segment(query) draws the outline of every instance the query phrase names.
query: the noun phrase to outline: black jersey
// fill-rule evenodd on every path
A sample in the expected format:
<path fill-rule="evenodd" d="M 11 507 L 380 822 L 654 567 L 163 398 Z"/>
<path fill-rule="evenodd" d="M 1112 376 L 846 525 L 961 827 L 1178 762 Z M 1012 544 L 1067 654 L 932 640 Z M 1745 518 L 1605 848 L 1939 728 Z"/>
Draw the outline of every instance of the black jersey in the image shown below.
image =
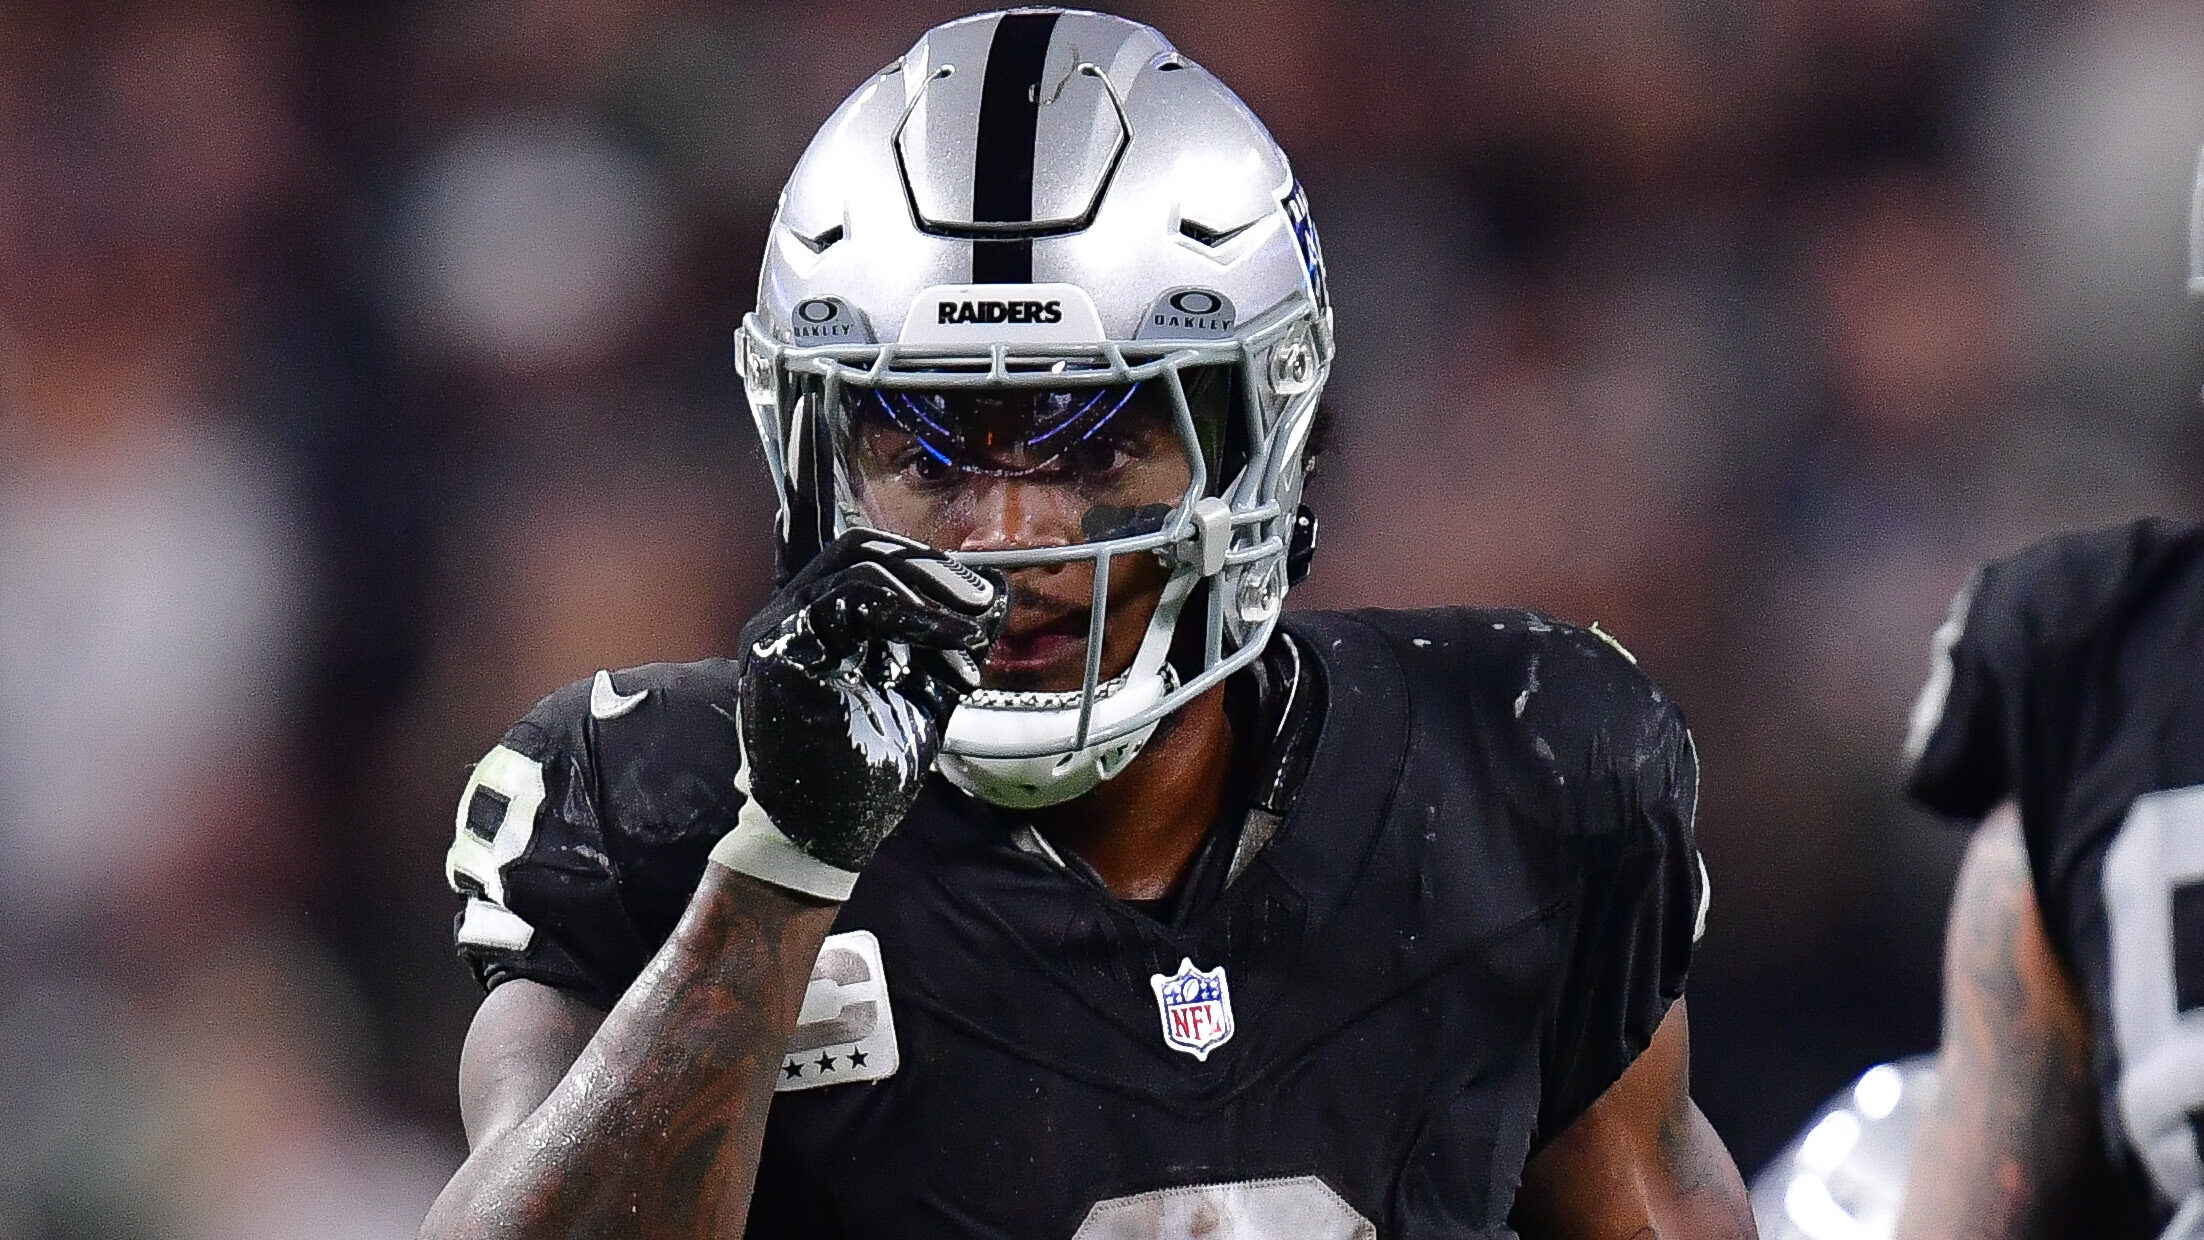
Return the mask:
<path fill-rule="evenodd" d="M 1915 720 L 1910 794 L 1931 810 L 1973 820 L 2008 798 L 2016 800 L 2046 935 L 2081 992 L 2090 1016 L 2108 1173 L 2134 1207 L 2125 1234 L 2146 1235 L 2204 1180 L 2197 1135 L 2204 1113 L 2204 645 L 2204 530 L 2170 521 L 2143 521 L 2115 529 L 2054 538 L 1983 568 L 1956 601 Z M 2089 1234 L 2122 1234 L 2105 1218 Z"/>
<path fill-rule="evenodd" d="M 936 779 L 863 875 L 825 944 L 779 1081 L 750 1215 L 753 1237 L 1116 1237 L 1204 1233 L 1229 1218 L 1246 1237 L 1502 1236 L 1525 1160 L 1585 1110 L 1642 1050 L 1683 984 L 1704 888 L 1691 833 L 1697 762 L 1679 712 L 1605 636 L 1528 614 L 1458 610 L 1294 615 L 1263 665 L 1276 683 L 1265 718 L 1283 737 L 1277 781 L 1243 771 L 1237 813 L 1214 829 L 1190 889 L 1163 910 L 1124 903 L 1014 815 L 969 801 Z M 608 1005 L 669 933 L 734 805 L 731 723 L 723 673 L 688 665 L 617 674 L 598 689 L 595 719 L 587 683 L 556 693 L 509 734 L 463 802 L 454 883 L 470 894 L 460 950 L 486 984 L 528 976 Z"/>

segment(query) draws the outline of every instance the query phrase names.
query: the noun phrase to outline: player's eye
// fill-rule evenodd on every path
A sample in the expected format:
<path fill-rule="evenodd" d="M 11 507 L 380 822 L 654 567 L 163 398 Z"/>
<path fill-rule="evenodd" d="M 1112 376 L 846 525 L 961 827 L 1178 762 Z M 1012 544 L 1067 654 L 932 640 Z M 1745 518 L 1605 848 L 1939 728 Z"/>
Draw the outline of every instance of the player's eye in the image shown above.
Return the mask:
<path fill-rule="evenodd" d="M 1063 472 L 1080 481 L 1105 481 L 1119 473 L 1134 460 L 1136 445 L 1125 437 L 1099 432 L 1073 445 L 1063 453 L 1060 462 Z"/>
<path fill-rule="evenodd" d="M 910 484 L 922 487 L 939 487 L 951 481 L 958 472 L 952 465 L 914 440 L 898 450 L 891 460 L 896 474 Z"/>

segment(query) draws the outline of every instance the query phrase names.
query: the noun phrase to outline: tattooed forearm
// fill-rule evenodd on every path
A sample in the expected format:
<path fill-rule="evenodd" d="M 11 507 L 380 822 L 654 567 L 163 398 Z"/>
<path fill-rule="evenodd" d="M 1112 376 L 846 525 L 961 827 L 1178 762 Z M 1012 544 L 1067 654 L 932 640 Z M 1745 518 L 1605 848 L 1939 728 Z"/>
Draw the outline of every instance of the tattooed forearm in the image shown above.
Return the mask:
<path fill-rule="evenodd" d="M 431 1211 L 423 1240 L 520 1240 L 537 1237 L 620 1237 L 624 1240 L 685 1240 L 741 1234 L 781 1049 L 786 1046 L 817 951 L 835 910 L 712 866 L 677 930 L 588 1042 L 556 1088 L 526 1117 L 477 1148 Z"/>
<path fill-rule="evenodd" d="M 1902 1240 L 2011 1240 L 2060 1234 L 2093 1132 L 2087 1021 L 2043 933 L 2017 818 L 2008 811 L 1994 816 L 1978 832 L 1962 867 L 1947 936 L 1945 1016 L 1938 1096 L 1919 1137 L 1897 1235 Z"/>

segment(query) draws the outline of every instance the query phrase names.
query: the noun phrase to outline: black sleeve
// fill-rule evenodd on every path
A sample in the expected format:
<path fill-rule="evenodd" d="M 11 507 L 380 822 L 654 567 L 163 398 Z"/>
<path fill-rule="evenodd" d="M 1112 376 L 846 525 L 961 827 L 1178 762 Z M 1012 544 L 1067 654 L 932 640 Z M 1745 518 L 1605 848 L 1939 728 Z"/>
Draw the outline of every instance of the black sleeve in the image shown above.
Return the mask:
<path fill-rule="evenodd" d="M 2020 651 L 2005 648 L 2018 634 L 2018 627 L 2001 614 L 2007 603 L 1998 564 L 1978 569 L 1953 599 L 1946 619 L 1932 640 L 1930 671 L 1914 707 L 1906 745 L 1910 768 L 1906 782 L 1907 795 L 1926 809 L 1956 818 L 1977 819 L 2008 795 L 2013 777 L 2008 746 L 2007 687 L 2003 679 L 2020 671 Z"/>
<path fill-rule="evenodd" d="M 462 795 L 446 877 L 466 902 L 454 925 L 457 951 L 486 989 L 522 977 L 572 992 L 600 1009 L 609 1009 L 667 938 L 701 877 L 711 844 L 732 825 L 742 800 L 736 790 L 732 674 L 724 660 L 649 666 L 570 684 L 539 702 L 476 767 Z"/>
<path fill-rule="evenodd" d="M 2125 597 L 2148 581 L 2154 566 L 2184 535 L 2175 523 L 2148 520 L 2110 529 L 2052 537 L 1979 569 L 1960 591 L 1933 642 L 1930 672 L 1913 712 L 1907 743 L 1907 793 L 1918 805 L 1958 819 L 1976 820 L 2002 801 L 2021 794 L 2024 781 L 2046 777 L 2045 764 L 2056 765 L 2074 719 L 2078 685 L 2075 662 L 2101 624 L 2119 610 Z"/>
<path fill-rule="evenodd" d="M 1578 889 L 1563 975 L 1544 1035 L 1544 1079 L 1537 1147 L 1559 1135 L 1616 1081 L 1647 1045 L 1684 985 L 1708 894 L 1693 833 L 1699 768 L 1695 747 L 1680 710 L 1639 670 L 1630 654 L 1597 630 L 1558 629 L 1542 662 L 1549 688 L 1537 695 L 1556 716 L 1540 726 L 1577 791 L 1569 798 L 1579 852 Z"/>

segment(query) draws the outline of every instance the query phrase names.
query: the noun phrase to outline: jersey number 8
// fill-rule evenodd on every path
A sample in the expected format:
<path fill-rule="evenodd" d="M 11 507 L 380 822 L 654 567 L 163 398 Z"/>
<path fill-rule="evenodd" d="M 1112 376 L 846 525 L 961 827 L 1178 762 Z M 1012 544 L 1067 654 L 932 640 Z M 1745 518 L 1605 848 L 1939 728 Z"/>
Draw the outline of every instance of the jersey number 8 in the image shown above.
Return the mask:
<path fill-rule="evenodd" d="M 533 927 L 506 908 L 503 868 L 523 855 L 531 842 L 545 793 L 543 764 L 501 744 L 491 750 L 474 768 L 459 801 L 454 841 L 446 857 L 445 875 L 452 888 L 470 896 L 456 937 L 462 942 L 517 951 L 526 948 L 533 935 Z"/>
<path fill-rule="evenodd" d="M 2204 1169 L 2192 1116 L 2204 1110 L 2204 785 L 2147 794 L 2133 804 L 2106 855 L 2102 881 L 2109 933 L 2111 1022 L 2120 1062 L 2119 1111 L 2134 1149 L 2164 1197 L 2177 1204 L 2204 1191 Z"/>

